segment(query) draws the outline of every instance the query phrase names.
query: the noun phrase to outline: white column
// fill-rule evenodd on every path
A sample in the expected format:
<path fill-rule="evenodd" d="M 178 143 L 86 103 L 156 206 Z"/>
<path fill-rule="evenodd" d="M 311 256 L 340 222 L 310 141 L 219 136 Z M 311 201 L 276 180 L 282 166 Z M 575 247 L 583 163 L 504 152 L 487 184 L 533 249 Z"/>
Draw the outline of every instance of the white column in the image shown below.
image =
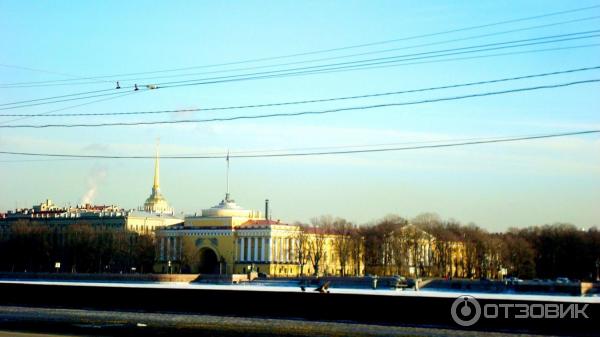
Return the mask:
<path fill-rule="evenodd" d="M 294 263 L 296 260 L 296 255 L 295 257 L 296 247 L 296 239 L 291 239 L 291 251 L 290 256 L 291 254 L 291 259 Z"/>
<path fill-rule="evenodd" d="M 279 244 L 279 238 L 273 238 L 273 246 L 274 244 L 273 257 L 274 261 L 279 262 L 279 250 L 278 252 Z"/>
<path fill-rule="evenodd" d="M 251 251 L 252 242 L 251 238 L 247 238 L 247 244 L 246 259 L 247 261 L 251 261 L 252 260 Z"/>
<path fill-rule="evenodd" d="M 274 262 L 278 262 L 279 261 L 278 248 L 278 238 L 274 237 L 272 238 L 272 242 L 273 250 L 272 259 Z"/>
<path fill-rule="evenodd" d="M 165 261 L 168 260 L 168 246 L 169 242 L 168 241 L 168 237 L 165 237 L 164 240 L 164 257 Z"/>
<path fill-rule="evenodd" d="M 245 257 L 244 255 L 245 251 L 244 250 L 244 245 L 245 241 L 243 237 L 241 237 L 240 240 L 240 261 L 245 261 Z"/>
<path fill-rule="evenodd" d="M 179 260 L 178 257 L 178 251 L 179 253 L 178 246 L 178 241 L 179 243 L 178 237 L 174 237 L 173 257 L 173 260 Z"/>
<path fill-rule="evenodd" d="M 170 258 L 172 261 L 175 260 L 176 255 L 175 254 L 175 247 L 176 249 L 175 242 L 176 238 L 175 237 L 171 237 L 171 258 Z"/>
<path fill-rule="evenodd" d="M 166 251 L 167 260 L 171 260 L 172 241 L 172 237 L 168 237 L 167 242 L 167 253 Z"/>
<path fill-rule="evenodd" d="M 261 262 L 265 262 L 266 261 L 265 256 L 265 237 L 262 237 L 261 240 L 261 249 L 260 260 Z"/>
<path fill-rule="evenodd" d="M 290 238 L 286 238 L 286 262 L 290 262 L 291 260 L 291 240 Z"/>
<path fill-rule="evenodd" d="M 253 261 L 258 261 L 258 237 L 254 237 L 254 252 Z"/>
<path fill-rule="evenodd" d="M 282 258 L 284 262 L 288 262 L 288 253 L 287 255 L 288 249 L 288 245 L 287 238 L 282 238 L 283 253 L 283 257 Z"/>
<path fill-rule="evenodd" d="M 177 260 L 181 261 L 182 249 L 182 243 L 183 237 L 178 237 L 178 250 Z"/>
<path fill-rule="evenodd" d="M 278 253 L 279 260 L 280 262 L 284 262 L 284 255 L 283 238 L 279 238 L 278 241 L 279 250 Z"/>
<path fill-rule="evenodd" d="M 275 262 L 279 261 L 278 260 L 278 253 L 277 249 L 278 243 L 278 239 L 275 237 L 274 237 L 271 239 L 272 243 L 272 260 Z"/>
<path fill-rule="evenodd" d="M 272 239 L 267 237 L 266 242 L 268 246 L 266 250 L 267 254 L 266 259 L 267 262 L 271 262 L 272 253 L 271 255 L 272 247 Z"/>
<path fill-rule="evenodd" d="M 183 255 L 183 237 L 180 237 L 179 243 L 180 241 L 179 250 L 179 259 L 181 262 Z"/>
<path fill-rule="evenodd" d="M 161 237 L 160 240 L 160 260 L 163 261 L 165 260 L 165 237 Z"/>

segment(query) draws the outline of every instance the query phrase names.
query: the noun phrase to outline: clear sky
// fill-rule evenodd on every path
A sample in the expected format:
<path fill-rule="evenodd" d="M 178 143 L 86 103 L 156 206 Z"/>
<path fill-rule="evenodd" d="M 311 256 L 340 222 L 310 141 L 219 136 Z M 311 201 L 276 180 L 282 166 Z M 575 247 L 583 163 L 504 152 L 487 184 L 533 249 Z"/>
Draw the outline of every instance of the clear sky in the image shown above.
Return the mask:
<path fill-rule="evenodd" d="M 453 33 L 278 60 L 163 73 L 109 78 L 103 83 L 12 88 L 3 84 L 142 72 L 207 65 L 292 54 L 409 37 L 598 5 L 598 1 L 258 1 L 218 2 L 64 1 L 40 2 L 0 0 L 0 104 L 31 99 L 113 88 L 117 79 L 124 85 L 193 79 L 243 73 L 248 71 L 208 74 L 201 73 L 401 48 L 407 49 L 314 63 L 254 70 L 250 72 L 399 55 L 596 30 L 600 29 L 600 7 L 565 14 Z M 600 225 L 600 136 L 593 135 L 522 142 L 408 151 L 313 157 L 231 159 L 231 193 L 240 206 L 262 210 L 264 199 L 270 198 L 274 217 L 287 221 L 305 221 L 317 215 L 333 214 L 362 224 L 392 213 L 410 218 L 427 211 L 465 223 L 474 222 L 489 230 L 566 221 L 581 227 Z M 561 88 L 426 104 L 297 117 L 194 124 L 94 128 L 0 129 L 0 151 L 125 155 L 153 155 L 155 139 L 159 137 L 164 155 L 238 152 L 243 151 L 399 143 L 521 135 L 600 129 L 598 83 Z M 246 105 L 378 93 L 549 72 L 600 65 L 600 46 L 599 37 L 495 51 L 493 53 L 577 46 L 587 47 L 322 74 L 214 84 L 147 91 L 67 109 L 61 113 L 119 112 Z M 77 204 L 88 194 L 99 204 L 117 204 L 127 208 L 139 207 L 151 191 L 153 167 L 152 160 L 53 160 L 0 154 L 0 210 L 33 205 L 49 197 L 59 204 Z M 138 116 L 38 117 L 14 121 L 15 117 L 0 117 L 0 124 L 24 124 L 168 120 L 302 111 L 417 100 L 600 78 L 600 70 L 496 84 L 358 100 L 227 111 L 207 111 Z M 225 194 L 225 160 L 162 160 L 160 188 L 178 212 L 193 213 L 216 204 Z M 97 98 L 6 110 L 0 113 L 43 113 L 101 99 Z M 422 47 L 418 45 L 555 23 L 561 24 Z M 129 77 L 188 76 L 126 81 Z"/>

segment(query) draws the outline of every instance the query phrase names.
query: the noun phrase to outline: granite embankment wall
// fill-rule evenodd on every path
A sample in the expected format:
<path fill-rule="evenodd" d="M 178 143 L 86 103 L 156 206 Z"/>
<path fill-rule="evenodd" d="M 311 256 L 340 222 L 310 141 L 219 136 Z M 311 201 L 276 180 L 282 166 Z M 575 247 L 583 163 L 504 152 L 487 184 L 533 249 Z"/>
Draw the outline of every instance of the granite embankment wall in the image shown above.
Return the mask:
<path fill-rule="evenodd" d="M 600 292 L 600 283 L 582 282 L 563 283 L 553 282 L 546 282 L 524 281 L 513 284 L 506 283 L 502 281 L 487 281 L 459 279 L 452 280 L 434 279 L 421 286 L 422 289 L 437 290 L 446 290 L 470 292 L 501 293 L 511 292 L 512 293 L 545 294 L 581 296 L 579 295 L 596 294 Z"/>
<path fill-rule="evenodd" d="M 422 326 L 464 329 L 452 320 L 451 311 L 456 298 L 444 296 L 421 296 L 419 292 L 404 292 L 400 295 L 353 293 L 320 293 L 312 291 L 302 292 L 297 289 L 286 291 L 194 288 L 190 289 L 153 287 L 105 286 L 74 284 L 44 284 L 9 282 L 0 284 L 0 306 L 54 307 L 93 310 L 184 313 L 215 315 L 234 317 L 285 318 L 320 321 L 337 321 L 405 326 Z M 505 318 L 501 315 L 494 318 L 482 318 L 466 330 L 501 331 L 588 336 L 597 335 L 597 319 L 600 315 L 600 302 L 592 301 L 585 308 L 588 318 L 577 318 L 569 317 L 550 319 L 535 318 L 525 319 Z M 549 304 L 560 305 L 570 305 L 568 298 L 542 297 L 538 299 L 503 299 L 477 298 L 482 311 L 487 304 L 513 306 L 517 303 L 528 305 L 536 304 L 540 309 Z"/>
<path fill-rule="evenodd" d="M 125 282 L 131 281 L 144 282 L 191 282 L 197 279 L 199 275 L 195 274 L 122 274 L 96 273 L 92 274 L 82 273 L 0 273 L 0 279 L 11 280 L 54 280 L 58 281 L 62 280 L 67 281 L 102 281 Z"/>
<path fill-rule="evenodd" d="M 207 275 L 191 274 L 129 274 L 75 273 L 0 273 L 0 280 L 20 280 L 24 281 L 29 280 L 71 281 L 86 281 L 131 282 L 178 282 L 182 283 L 201 282 L 228 283 L 236 283 L 248 281 L 248 275 L 244 274 L 224 275 L 215 275 L 211 274 Z"/>
<path fill-rule="evenodd" d="M 254 273 L 250 275 L 245 274 L 223 275 L 205 274 L 207 275 L 195 274 L 139 274 L 133 273 L 129 274 L 75 273 L 6 273 L 0 273 L 0 279 L 9 280 L 35 280 L 78 281 L 99 281 L 122 282 L 186 282 L 209 283 L 213 282 L 222 283 L 238 283 L 256 279 L 258 274 Z M 301 277 L 297 278 L 276 278 L 257 280 L 260 282 L 269 282 L 273 283 L 282 282 L 298 282 L 298 284 L 313 285 L 319 285 L 329 281 L 332 287 L 360 288 L 367 289 L 375 286 L 378 288 L 393 288 L 397 287 L 397 280 L 392 277 L 379 277 L 375 283 L 373 278 L 369 277 Z"/>

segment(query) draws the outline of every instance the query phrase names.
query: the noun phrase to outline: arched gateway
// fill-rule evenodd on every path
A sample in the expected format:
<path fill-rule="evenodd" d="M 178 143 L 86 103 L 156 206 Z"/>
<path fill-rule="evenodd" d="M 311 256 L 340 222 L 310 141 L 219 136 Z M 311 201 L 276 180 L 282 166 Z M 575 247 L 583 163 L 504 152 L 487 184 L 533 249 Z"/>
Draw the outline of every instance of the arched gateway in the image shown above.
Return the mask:
<path fill-rule="evenodd" d="M 201 274 L 219 274 L 219 260 L 217 254 L 212 248 L 205 247 L 199 250 L 198 271 Z"/>

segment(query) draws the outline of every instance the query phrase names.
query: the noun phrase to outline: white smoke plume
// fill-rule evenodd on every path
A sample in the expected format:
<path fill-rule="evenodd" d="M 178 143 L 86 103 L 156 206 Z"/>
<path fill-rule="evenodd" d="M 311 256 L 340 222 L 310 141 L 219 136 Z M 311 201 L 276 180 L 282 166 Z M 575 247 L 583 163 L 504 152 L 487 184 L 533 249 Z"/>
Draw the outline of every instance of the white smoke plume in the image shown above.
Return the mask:
<path fill-rule="evenodd" d="M 92 204 L 97 193 L 99 185 L 102 185 L 108 173 L 106 167 L 102 167 L 97 165 L 95 165 L 90 171 L 87 178 L 87 185 L 88 187 L 86 192 L 82 198 L 81 201 L 83 205 L 88 204 Z"/>

